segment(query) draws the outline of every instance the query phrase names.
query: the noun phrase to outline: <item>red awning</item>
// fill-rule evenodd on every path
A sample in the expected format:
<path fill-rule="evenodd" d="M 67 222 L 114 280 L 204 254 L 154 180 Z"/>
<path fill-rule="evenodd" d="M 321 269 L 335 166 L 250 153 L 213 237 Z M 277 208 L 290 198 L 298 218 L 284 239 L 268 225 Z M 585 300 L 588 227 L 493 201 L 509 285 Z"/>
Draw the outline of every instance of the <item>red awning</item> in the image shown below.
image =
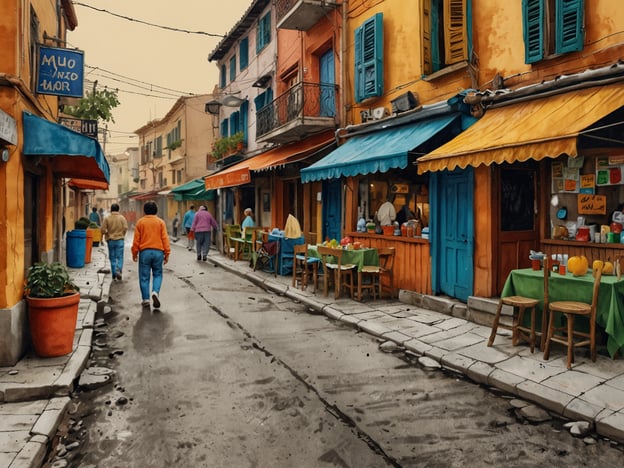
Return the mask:
<path fill-rule="evenodd" d="M 86 179 L 73 178 L 68 181 L 68 186 L 75 189 L 92 190 L 108 190 L 110 185 L 106 182 Z"/>
<path fill-rule="evenodd" d="M 328 135 L 328 133 L 324 133 L 306 139 L 306 140 L 280 147 L 266 152 L 240 162 L 221 171 L 205 178 L 205 186 L 206 190 L 211 190 L 219 188 L 231 187 L 244 184 L 251 182 L 251 171 L 255 172 L 273 169 L 302 160 L 308 157 L 334 142 L 333 135 Z"/>

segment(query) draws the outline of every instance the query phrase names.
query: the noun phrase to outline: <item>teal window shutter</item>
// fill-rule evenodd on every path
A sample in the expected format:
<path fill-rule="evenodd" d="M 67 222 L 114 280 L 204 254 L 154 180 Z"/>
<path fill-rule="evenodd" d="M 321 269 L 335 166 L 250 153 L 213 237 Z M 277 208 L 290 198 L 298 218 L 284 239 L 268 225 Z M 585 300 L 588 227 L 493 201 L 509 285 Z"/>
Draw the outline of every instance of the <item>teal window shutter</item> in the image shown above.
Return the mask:
<path fill-rule="evenodd" d="M 556 5 L 556 30 L 555 53 L 564 53 L 582 50 L 583 46 L 583 0 L 557 0 Z"/>
<path fill-rule="evenodd" d="M 226 86 L 226 67 L 223 63 L 223 65 L 221 65 L 220 74 L 220 87 L 223 88 Z"/>
<path fill-rule="evenodd" d="M 220 127 L 221 137 L 227 137 L 228 135 L 228 119 L 226 118 L 221 121 Z"/>
<path fill-rule="evenodd" d="M 260 94 L 255 98 L 254 99 L 254 103 L 256 111 L 262 110 L 261 109 L 265 106 L 266 95 L 266 93 L 264 92 Z"/>
<path fill-rule="evenodd" d="M 355 101 L 360 102 L 370 97 L 379 96 L 383 95 L 383 13 L 378 13 L 371 18 L 367 20 L 359 27 L 355 31 Z"/>
<path fill-rule="evenodd" d="M 263 17 L 259 20 L 257 27 L 256 34 L 256 53 L 259 53 L 264 47 L 270 43 L 271 37 L 271 13 L 269 12 Z"/>
<path fill-rule="evenodd" d="M 236 111 L 231 114 L 229 118 L 229 124 L 230 128 L 229 130 L 230 136 L 234 135 L 235 134 L 240 130 L 239 127 L 240 123 L 239 116 L 240 116 L 239 111 Z"/>
<path fill-rule="evenodd" d="M 239 131 L 243 131 L 243 140 L 245 144 L 247 144 L 248 138 L 248 121 L 249 101 L 245 100 L 240 106 L 240 110 Z"/>
<path fill-rule="evenodd" d="M 236 55 L 235 55 L 231 57 L 229 64 L 230 68 L 230 72 L 229 76 L 230 78 L 230 82 L 234 81 L 236 77 Z"/>
<path fill-rule="evenodd" d="M 525 64 L 534 63 L 543 59 L 544 55 L 544 0 L 522 0 L 523 24 L 523 34 L 525 49 Z"/>
<path fill-rule="evenodd" d="M 239 67 L 240 71 L 244 70 L 248 65 L 248 58 L 249 52 L 248 37 L 242 39 L 239 46 Z"/>

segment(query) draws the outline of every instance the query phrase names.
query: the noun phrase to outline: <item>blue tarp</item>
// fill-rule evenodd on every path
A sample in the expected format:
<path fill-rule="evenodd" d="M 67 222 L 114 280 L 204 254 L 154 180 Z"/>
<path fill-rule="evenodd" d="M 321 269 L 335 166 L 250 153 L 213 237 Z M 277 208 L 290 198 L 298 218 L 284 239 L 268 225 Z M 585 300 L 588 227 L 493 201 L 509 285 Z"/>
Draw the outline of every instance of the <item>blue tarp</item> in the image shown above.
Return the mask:
<path fill-rule="evenodd" d="M 215 190 L 205 190 L 205 183 L 203 178 L 198 178 L 170 190 L 176 201 L 193 200 L 215 200 Z"/>
<path fill-rule="evenodd" d="M 358 136 L 353 136 L 335 150 L 322 159 L 301 171 L 301 179 L 303 183 L 327 179 L 337 179 L 341 177 L 353 176 L 386 171 L 396 168 L 403 169 L 408 166 L 408 153 L 428 141 L 441 131 L 456 121 L 461 120 L 460 114 L 454 113 L 444 116 L 420 121 L 392 128 L 384 129 Z"/>
<path fill-rule="evenodd" d="M 52 169 L 55 174 L 68 178 L 77 178 L 108 182 L 110 181 L 110 171 L 109 166 L 101 147 L 97 140 L 78 133 L 64 126 L 34 115 L 23 110 L 23 154 L 30 156 L 50 156 L 54 157 Z"/>

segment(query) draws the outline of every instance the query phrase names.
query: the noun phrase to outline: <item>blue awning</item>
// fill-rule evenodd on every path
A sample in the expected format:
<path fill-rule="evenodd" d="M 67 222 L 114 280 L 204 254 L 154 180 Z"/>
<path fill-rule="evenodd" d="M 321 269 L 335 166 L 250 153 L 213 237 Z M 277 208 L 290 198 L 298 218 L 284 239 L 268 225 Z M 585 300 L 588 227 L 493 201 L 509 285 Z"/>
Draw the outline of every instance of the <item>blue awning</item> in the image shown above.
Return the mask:
<path fill-rule="evenodd" d="M 405 169 L 408 164 L 408 153 L 414 150 L 434 137 L 440 132 L 455 122 L 461 122 L 461 114 L 454 113 L 446 116 L 419 121 L 414 123 L 381 130 L 358 136 L 353 136 L 335 150 L 322 159 L 308 167 L 301 170 L 301 179 L 302 183 L 380 172 L 386 172 L 393 168 Z M 450 139 L 456 135 L 448 135 Z"/>
<path fill-rule="evenodd" d="M 61 177 L 86 179 L 106 182 L 110 182 L 110 168 L 100 145 L 96 140 L 76 132 L 64 126 L 34 115 L 23 110 L 23 154 L 29 156 L 54 156 L 52 167 L 53 172 Z"/>
<path fill-rule="evenodd" d="M 173 194 L 176 201 L 195 200 L 205 200 L 209 201 L 215 199 L 215 190 L 205 190 L 205 183 L 203 178 L 198 178 L 172 189 L 171 192 Z"/>

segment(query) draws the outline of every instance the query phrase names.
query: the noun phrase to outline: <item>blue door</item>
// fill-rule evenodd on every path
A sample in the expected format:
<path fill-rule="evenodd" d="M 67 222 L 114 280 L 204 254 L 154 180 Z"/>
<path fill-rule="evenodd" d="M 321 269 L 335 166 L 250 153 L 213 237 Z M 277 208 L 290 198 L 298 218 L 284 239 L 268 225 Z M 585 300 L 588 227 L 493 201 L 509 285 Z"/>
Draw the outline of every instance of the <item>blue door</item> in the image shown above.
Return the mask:
<path fill-rule="evenodd" d="M 431 178 L 432 208 L 430 228 L 430 233 L 432 261 L 432 285 L 434 292 L 439 292 L 460 300 L 467 302 L 468 298 L 473 292 L 474 218 L 473 203 L 473 171 L 471 167 L 464 170 L 459 170 L 451 172 L 445 171 L 433 174 Z"/>
<path fill-rule="evenodd" d="M 323 183 L 322 204 L 323 234 L 323 240 L 327 237 L 338 240 L 341 240 L 341 210 L 342 202 L 341 189 L 342 185 L 340 179 L 335 180 L 329 180 Z"/>
<path fill-rule="evenodd" d="M 335 79 L 334 58 L 333 49 L 330 49 L 321 56 L 319 62 L 320 70 L 320 116 L 329 117 L 335 117 Z"/>

